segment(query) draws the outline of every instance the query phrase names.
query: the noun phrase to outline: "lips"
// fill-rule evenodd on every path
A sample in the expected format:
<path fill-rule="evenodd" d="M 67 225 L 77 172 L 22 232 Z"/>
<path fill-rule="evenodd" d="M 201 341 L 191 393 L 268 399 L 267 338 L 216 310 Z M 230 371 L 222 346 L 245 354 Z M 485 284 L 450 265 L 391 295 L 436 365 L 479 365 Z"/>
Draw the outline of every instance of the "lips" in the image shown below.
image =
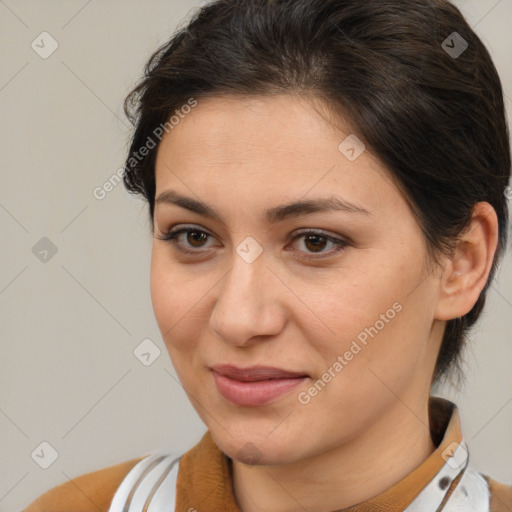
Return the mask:
<path fill-rule="evenodd" d="M 281 379 L 290 379 L 304 377 L 308 377 L 308 374 L 302 373 L 292 372 L 272 367 L 260 366 L 256 366 L 245 368 L 241 368 L 231 365 L 218 365 L 211 368 L 213 371 L 219 374 L 232 379 L 244 382 L 250 382 L 266 380 Z"/>
<path fill-rule="evenodd" d="M 261 406 L 276 400 L 280 396 L 285 394 L 309 378 L 308 374 L 289 371 L 272 367 L 256 366 L 248 368 L 240 368 L 230 365 L 218 365 L 211 368 L 215 383 L 220 394 L 228 401 L 239 406 Z"/>

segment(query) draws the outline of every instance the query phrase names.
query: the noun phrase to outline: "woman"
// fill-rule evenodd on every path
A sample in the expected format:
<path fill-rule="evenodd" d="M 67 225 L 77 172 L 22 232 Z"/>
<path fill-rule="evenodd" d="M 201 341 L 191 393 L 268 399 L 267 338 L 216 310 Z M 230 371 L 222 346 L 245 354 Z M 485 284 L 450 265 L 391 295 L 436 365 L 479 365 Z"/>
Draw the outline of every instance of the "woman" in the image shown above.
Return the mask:
<path fill-rule="evenodd" d="M 27 508 L 28 512 L 65 510 L 242 512 L 327 511 L 512 511 L 512 488 L 478 472 L 471 464 L 455 404 L 429 394 L 434 383 L 457 371 L 467 334 L 482 312 L 487 290 L 506 245 L 508 180 L 510 176 L 510 154 L 501 83 L 487 50 L 455 7 L 444 0 L 219 0 L 203 7 L 189 23 L 151 57 L 143 80 L 127 99 L 125 109 L 135 127 L 123 178 L 127 189 L 147 199 L 154 237 L 151 267 L 151 292 L 156 319 L 183 387 L 208 429 L 201 442 L 180 457 L 159 452 L 85 475 L 48 492 Z"/>

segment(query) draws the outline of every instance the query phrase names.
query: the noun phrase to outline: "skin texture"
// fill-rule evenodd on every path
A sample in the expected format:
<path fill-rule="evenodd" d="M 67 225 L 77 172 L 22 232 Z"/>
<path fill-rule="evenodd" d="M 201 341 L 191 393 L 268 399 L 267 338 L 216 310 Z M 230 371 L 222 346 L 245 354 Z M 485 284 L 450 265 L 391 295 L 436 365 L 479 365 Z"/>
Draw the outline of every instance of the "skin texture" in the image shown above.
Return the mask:
<path fill-rule="evenodd" d="M 435 450 L 428 430 L 428 401 L 432 375 L 446 320 L 469 312 L 486 281 L 497 242 L 497 220 L 493 209 L 486 203 L 476 204 L 472 223 L 453 255 L 442 257 L 439 268 L 429 264 L 423 232 L 384 166 L 367 150 L 351 162 L 337 148 L 352 131 L 346 124 L 328 122 L 328 111 L 306 97 L 280 95 L 269 97 L 228 97 L 204 99 L 161 140 L 156 165 L 157 197 L 169 189 L 209 204 L 219 212 L 222 222 L 168 203 L 156 204 L 151 273 L 151 293 L 156 319 L 178 375 L 192 403 L 222 451 L 233 459 L 234 492 L 243 512 L 308 510 L 314 512 L 346 507 L 374 497 L 413 470 Z M 235 406 L 219 395 L 209 366 L 228 363 L 241 367 L 265 365 L 308 374 L 308 380 L 268 405 L 250 407 Z M 369 212 L 327 211 L 294 217 L 270 225 L 264 211 L 287 202 L 332 196 L 355 203 Z M 306 405 L 298 400 L 351 346 L 361 332 L 377 323 L 395 303 L 401 308 L 361 349 Z M 253 237 L 264 251 L 250 264 L 236 250 L 247 237 Z M 329 240 L 294 236 L 305 227 L 347 241 L 340 251 Z M 175 245 L 158 238 L 172 228 L 190 226 L 192 233 L 179 235 Z M 179 251 L 178 246 L 195 252 L 189 255 Z M 194 230 L 205 232 L 208 236 L 193 235 Z"/>

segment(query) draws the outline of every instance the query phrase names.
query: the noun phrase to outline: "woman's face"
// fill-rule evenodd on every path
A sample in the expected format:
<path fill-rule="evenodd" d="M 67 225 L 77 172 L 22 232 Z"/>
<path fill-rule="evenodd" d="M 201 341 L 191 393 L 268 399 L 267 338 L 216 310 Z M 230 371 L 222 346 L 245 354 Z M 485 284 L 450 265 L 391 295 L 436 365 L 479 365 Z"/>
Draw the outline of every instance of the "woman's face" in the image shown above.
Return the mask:
<path fill-rule="evenodd" d="M 435 319 L 440 290 L 439 277 L 429 271 L 423 235 L 407 204 L 382 165 L 352 138 L 350 128 L 333 128 L 306 99 L 285 95 L 268 98 L 211 98 L 201 101 L 161 140 L 156 165 L 155 233 L 151 266 L 151 293 L 156 318 L 176 371 L 192 403 L 221 449 L 235 460 L 265 464 L 285 463 L 316 455 L 357 438 L 376 426 L 392 410 L 408 415 L 425 406 L 444 323 Z M 244 375 L 261 382 L 244 382 L 220 375 L 211 368 L 229 364 L 242 369 L 261 365 L 295 373 L 295 378 L 267 379 L 280 374 L 249 372 Z M 157 238 L 182 228 L 189 229 L 168 241 Z M 177 195 L 189 198 L 188 207 L 176 205 Z M 207 204 L 210 210 L 192 208 L 200 202 Z M 298 202 L 311 202 L 301 206 L 282 208 Z"/>

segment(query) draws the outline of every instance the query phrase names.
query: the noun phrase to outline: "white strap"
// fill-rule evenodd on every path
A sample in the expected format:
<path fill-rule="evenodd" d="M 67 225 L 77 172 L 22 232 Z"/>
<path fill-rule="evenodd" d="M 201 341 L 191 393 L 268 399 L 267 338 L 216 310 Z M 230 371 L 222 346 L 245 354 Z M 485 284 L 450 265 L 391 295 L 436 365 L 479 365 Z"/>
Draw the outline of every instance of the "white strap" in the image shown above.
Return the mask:
<path fill-rule="evenodd" d="M 490 493 L 486 481 L 469 463 L 468 445 L 463 440 L 452 455 L 446 459 L 446 463 L 432 480 L 425 487 L 407 508 L 404 512 L 438 511 L 449 512 L 489 512 Z M 459 482 L 441 510 L 440 508 L 447 495 L 450 486 L 463 470 L 464 472 Z"/>
<path fill-rule="evenodd" d="M 149 455 L 138 462 L 126 476 L 116 492 L 108 512 L 168 512 L 175 510 L 177 477 L 179 468 L 179 461 L 180 457 L 175 454 L 159 452 Z"/>
<path fill-rule="evenodd" d="M 442 512 L 489 512 L 490 508 L 490 491 L 487 482 L 479 472 L 478 472 L 470 465 L 466 470 L 459 483 L 450 497 Z"/>

